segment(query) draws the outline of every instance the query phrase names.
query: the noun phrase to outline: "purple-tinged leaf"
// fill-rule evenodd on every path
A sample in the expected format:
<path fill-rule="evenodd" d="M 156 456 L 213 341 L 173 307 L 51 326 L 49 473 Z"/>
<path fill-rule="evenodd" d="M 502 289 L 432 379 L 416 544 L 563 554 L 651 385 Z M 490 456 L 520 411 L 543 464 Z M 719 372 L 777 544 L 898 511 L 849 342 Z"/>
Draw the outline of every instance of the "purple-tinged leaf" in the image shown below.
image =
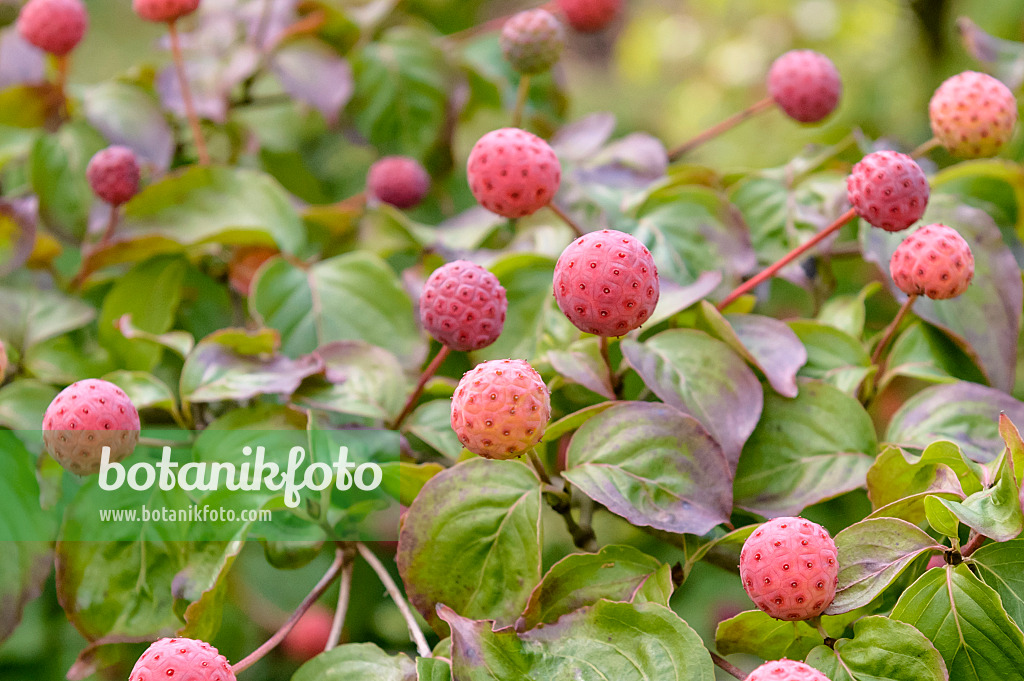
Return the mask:
<path fill-rule="evenodd" d="M 720 523 L 727 522 L 732 508 L 731 469 L 721 447 L 697 420 L 669 405 L 645 402 L 629 402 L 614 406 L 589 420 L 574 435 L 568 450 L 565 477 L 576 489 L 632 523 L 676 533 L 704 535 Z"/>
<path fill-rule="evenodd" d="M 335 125 L 341 112 L 353 94 L 354 88 L 352 69 L 349 62 L 322 43 L 314 40 L 305 40 L 300 42 L 289 42 L 275 54 L 272 64 L 273 70 L 287 93 L 297 100 L 313 107 L 323 115 L 329 125 Z"/>

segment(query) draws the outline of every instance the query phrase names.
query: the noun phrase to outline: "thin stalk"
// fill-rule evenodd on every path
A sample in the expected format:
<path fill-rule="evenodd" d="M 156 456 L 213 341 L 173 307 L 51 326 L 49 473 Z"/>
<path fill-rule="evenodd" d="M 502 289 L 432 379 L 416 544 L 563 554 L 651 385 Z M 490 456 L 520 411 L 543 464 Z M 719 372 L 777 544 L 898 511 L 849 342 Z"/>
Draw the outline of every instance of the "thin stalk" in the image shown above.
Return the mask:
<path fill-rule="evenodd" d="M 564 211 L 560 208 L 552 201 L 552 202 L 548 204 L 548 208 L 553 212 L 567 225 L 574 231 L 577 237 L 585 235 L 585 233 L 579 225 Z"/>
<path fill-rule="evenodd" d="M 417 647 L 418 654 L 423 657 L 431 657 L 432 653 L 423 633 L 418 624 L 407 602 L 388 571 L 372 551 L 361 542 L 356 545 L 360 554 L 375 571 L 407 623 L 411 636 Z"/>
<path fill-rule="evenodd" d="M 548 486 L 553 486 L 551 479 L 543 463 L 532 446 L 527 453 L 530 460 L 531 464 L 544 484 Z"/>
<path fill-rule="evenodd" d="M 338 577 L 346 561 L 346 555 L 344 549 L 338 548 L 335 559 L 328 570 L 317 584 L 283 625 L 263 644 L 252 653 L 233 665 L 231 669 L 234 674 L 238 674 L 251 666 L 261 659 L 281 642 L 290 632 L 298 621 L 323 594 Z"/>
<path fill-rule="evenodd" d="M 823 626 L 820 616 L 809 619 L 808 623 L 812 625 L 816 630 L 823 638 L 825 641 L 831 638 Z"/>
<path fill-rule="evenodd" d="M 528 97 L 531 79 L 529 75 L 523 74 L 520 78 L 517 93 L 515 106 L 512 116 L 512 126 L 517 128 L 521 127 L 525 107 Z"/>
<path fill-rule="evenodd" d="M 915 159 L 922 157 L 934 149 L 942 145 L 941 141 L 938 138 L 934 137 L 919 146 L 911 152 L 910 156 Z"/>
<path fill-rule="evenodd" d="M 742 681 L 748 677 L 740 669 L 723 658 L 713 651 L 709 651 L 714 664 L 729 674 Z"/>
<path fill-rule="evenodd" d="M 974 553 L 979 548 L 983 545 L 987 538 L 985 535 L 976 532 L 972 532 L 967 543 L 963 547 L 960 552 L 964 558 L 968 557 Z"/>
<path fill-rule="evenodd" d="M 882 338 L 875 349 L 871 359 L 873 365 L 877 365 L 881 358 L 885 348 L 893 337 L 903 319 L 909 312 L 918 297 L 918 294 L 911 294 L 901 307 L 893 320 L 886 329 Z"/>
<path fill-rule="evenodd" d="M 188 121 L 192 131 L 201 165 L 209 165 L 210 159 L 206 142 L 195 107 L 186 71 L 176 22 L 168 23 L 172 56 L 177 74 Z"/>
<path fill-rule="evenodd" d="M 707 142 L 737 126 L 741 123 L 773 107 L 775 103 L 772 98 L 768 97 L 754 104 L 748 108 L 727 118 L 719 123 L 711 127 L 670 151 L 669 156 L 669 161 L 675 161 Z"/>
<path fill-rule="evenodd" d="M 118 225 L 120 213 L 120 207 L 112 205 L 110 207 L 110 214 L 107 226 L 103 236 L 100 242 L 101 246 L 108 244 L 112 240 Z"/>
<path fill-rule="evenodd" d="M 331 650 L 339 644 L 346 617 L 348 607 L 350 600 L 352 579 L 354 563 L 351 559 L 347 558 L 341 574 L 339 597 L 325 651 Z"/>
<path fill-rule="evenodd" d="M 67 85 L 70 67 L 70 58 L 67 54 L 56 56 L 57 75 L 55 84 L 57 89 L 59 100 L 59 112 L 61 119 L 66 119 L 69 115 L 67 100 Z"/>
<path fill-rule="evenodd" d="M 411 413 L 423 391 L 427 382 L 434 376 L 441 365 L 447 357 L 451 350 L 447 345 L 442 345 L 440 350 L 421 375 L 413 392 L 408 399 L 401 413 L 390 426 L 389 429 L 393 430 L 397 430 Z"/>
<path fill-rule="evenodd" d="M 807 242 L 795 248 L 778 261 L 736 288 L 722 301 L 716 307 L 721 311 L 738 298 L 756 287 L 773 276 L 787 265 L 817 245 L 856 217 L 856 211 L 851 208 L 830 225 L 822 230 Z"/>
<path fill-rule="evenodd" d="M 619 378 L 613 369 L 609 349 L 609 341 L 607 337 L 601 336 L 599 339 L 600 354 L 607 368 L 612 389 L 617 397 L 621 386 Z"/>

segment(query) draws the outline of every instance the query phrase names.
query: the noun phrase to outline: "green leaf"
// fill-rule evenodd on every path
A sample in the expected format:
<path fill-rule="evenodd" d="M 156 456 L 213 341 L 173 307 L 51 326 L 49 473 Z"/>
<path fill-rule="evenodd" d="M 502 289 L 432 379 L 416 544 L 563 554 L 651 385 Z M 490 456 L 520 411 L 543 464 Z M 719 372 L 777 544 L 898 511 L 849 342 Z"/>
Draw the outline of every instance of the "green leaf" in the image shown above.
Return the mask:
<path fill-rule="evenodd" d="M 317 355 L 311 355 L 295 360 L 276 354 L 258 355 L 245 355 L 237 353 L 237 330 L 224 329 L 199 342 L 182 367 L 180 389 L 183 402 L 196 403 L 226 401 L 244 401 L 259 395 L 291 395 L 305 378 L 323 370 L 323 362 Z"/>
<path fill-rule="evenodd" d="M 412 413 L 403 425 L 403 430 L 422 440 L 445 457 L 451 460 L 457 460 L 463 448 L 450 424 L 451 414 L 451 400 L 435 400 L 421 405 Z"/>
<path fill-rule="evenodd" d="M 892 584 L 907 567 L 922 553 L 932 550 L 943 550 L 941 546 L 920 528 L 905 521 L 894 518 L 876 518 L 855 523 L 838 533 L 835 538 L 840 569 L 835 601 L 825 610 L 829 614 L 845 613 L 867 605 Z"/>
<path fill-rule="evenodd" d="M 54 291 L 0 288 L 0 338 L 25 354 L 27 350 L 44 341 L 87 325 L 96 317 L 96 310 L 87 304 Z"/>
<path fill-rule="evenodd" d="M 305 245 L 305 231 L 300 218 L 286 192 L 270 177 L 254 170 L 206 166 L 195 166 L 170 175 L 150 185 L 125 206 L 123 219 L 118 232 L 119 239 L 134 240 L 146 237 L 163 237 L 184 246 L 212 243 L 277 246 L 293 254 Z"/>
<path fill-rule="evenodd" d="M 864 485 L 866 474 L 874 459 L 878 446 L 872 421 L 859 402 L 831 385 L 801 378 L 799 396 L 792 400 L 770 393 L 765 396 L 764 415 L 743 450 L 736 476 L 734 491 L 737 506 L 765 516 L 795 515 L 808 506 L 840 495 Z"/>
<path fill-rule="evenodd" d="M 833 650 L 823 645 L 813 649 L 807 659 L 807 663 L 821 671 L 832 681 L 948 681 L 956 676 L 948 673 L 943 658 L 929 640 L 912 626 L 881 616 L 872 616 L 860 620 L 854 624 L 854 638 L 837 640 Z"/>
<path fill-rule="evenodd" d="M 449 662 L 445 659 L 419 657 L 416 658 L 417 676 L 417 681 L 450 681 L 452 677 L 451 667 Z"/>
<path fill-rule="evenodd" d="M 28 169 L 29 181 L 34 192 L 39 198 L 40 216 L 44 223 L 60 231 L 80 237 L 86 232 L 90 208 L 94 198 L 85 175 L 85 169 L 93 154 L 104 146 L 103 140 L 83 124 L 65 126 L 59 133 L 52 135 L 42 135 L 37 138 L 30 155 Z"/>
<path fill-rule="evenodd" d="M 960 197 L 938 194 L 933 191 L 923 223 L 943 223 L 957 230 L 970 245 L 975 261 L 974 277 L 966 292 L 954 299 L 937 301 L 922 297 L 914 303 L 914 313 L 919 317 L 947 331 L 962 348 L 978 361 L 993 386 L 1007 392 L 1013 389 L 1017 357 L 1017 341 L 1021 325 L 1024 293 L 1019 267 L 993 219 L 982 210 L 964 205 Z M 906 236 L 906 232 L 892 233 L 877 229 L 863 229 L 861 235 L 865 259 L 887 270 L 892 254 Z M 886 278 L 894 295 L 901 295 L 890 277 Z"/>
<path fill-rule="evenodd" d="M 396 357 L 383 349 L 358 340 L 327 344 L 315 352 L 325 364 L 324 374 L 306 379 L 292 397 L 295 403 L 304 407 L 366 417 L 380 421 L 389 421 L 401 413 L 407 394 L 408 384 L 401 365 Z M 449 425 L 448 431 L 454 434 Z"/>
<path fill-rule="evenodd" d="M 929 387 L 910 398 L 893 416 L 889 423 L 886 440 L 905 448 L 923 449 L 936 440 L 949 440 L 959 445 L 972 461 L 986 463 L 995 460 L 1005 447 L 998 429 L 998 416 L 1003 411 L 1013 422 L 1024 422 L 1024 404 L 1001 391 L 972 383 L 958 382 Z"/>
<path fill-rule="evenodd" d="M 1024 634 L 1006 613 L 996 592 L 973 575 L 965 564 L 952 568 L 928 570 L 901 596 L 890 616 L 894 619 L 910 624 L 930 639 L 941 654 L 949 670 L 949 678 L 956 681 L 989 681 L 997 678 L 1003 681 L 1021 681 L 1024 677 Z"/>
<path fill-rule="evenodd" d="M 579 428 L 586 422 L 617 404 L 615 401 L 606 401 L 582 409 L 576 412 L 567 415 L 549 425 L 545 430 L 542 442 L 552 442 L 556 441 L 565 435 Z"/>
<path fill-rule="evenodd" d="M 560 348 L 579 336 L 579 332 L 558 309 L 552 294 L 552 280 L 555 262 L 552 258 L 532 254 L 513 254 L 504 257 L 495 262 L 490 269 L 506 290 L 509 305 L 502 335 L 490 346 L 473 354 L 480 359 L 494 359 L 512 357 L 537 358 L 550 342 L 547 338 L 554 337 L 567 340 Z"/>
<path fill-rule="evenodd" d="M 302 666 L 292 677 L 292 681 L 415 681 L 417 677 L 417 666 L 408 656 L 402 653 L 392 656 L 373 643 L 351 643 L 338 646 L 313 658 Z"/>
<path fill-rule="evenodd" d="M 665 404 L 641 402 L 620 403 L 590 419 L 573 435 L 566 457 L 566 471 L 562 474 L 576 489 L 636 525 L 648 526 L 671 532 L 702 535 L 729 518 L 731 507 L 730 470 L 722 450 L 697 420 Z"/>
<path fill-rule="evenodd" d="M 507 681 L 511 679 L 576 679 L 580 681 L 648 681 L 714 681 L 715 673 L 711 660 L 698 635 L 669 608 L 655 603 L 634 604 L 601 601 L 563 617 L 556 623 L 519 634 L 512 629 L 492 630 L 492 622 L 471 620 L 460 616 L 451 608 L 439 606 L 439 615 L 450 624 L 452 632 L 452 677 L 463 681 Z"/>
<path fill-rule="evenodd" d="M 433 477 L 423 488 L 406 514 L 400 533 L 397 561 L 410 601 L 440 634 L 446 627 L 437 617 L 434 607 L 440 603 L 449 604 L 470 616 L 490 618 L 505 624 L 513 623 L 525 607 L 531 592 L 541 579 L 541 485 L 532 470 L 519 462 L 472 459 L 459 464 Z"/>
<path fill-rule="evenodd" d="M 20 621 L 24 607 L 40 593 L 44 582 L 50 574 L 52 555 L 51 545 L 55 529 L 55 521 L 39 507 L 40 489 L 36 479 L 33 458 L 11 431 L 0 431 L 0 495 L 0 541 L 4 549 L 4 557 L 0 564 L 0 641 L 5 640 L 14 630 Z"/>
<path fill-rule="evenodd" d="M 382 488 L 404 506 L 411 506 L 413 502 L 427 482 L 446 469 L 442 465 L 435 463 L 428 463 L 416 464 L 403 461 L 399 462 L 390 462 L 379 464 L 383 471 Z"/>
<path fill-rule="evenodd" d="M 608 369 L 600 355 L 596 343 L 589 343 L 586 348 L 572 351 L 552 350 L 547 353 L 546 358 L 556 372 L 569 382 L 576 383 L 609 400 L 616 400 Z"/>
<path fill-rule="evenodd" d="M 181 421 L 181 416 L 174 393 L 166 384 L 154 375 L 143 372 L 136 372 L 118 371 L 105 376 L 104 379 L 120 387 L 128 396 L 137 409 L 160 409 L 172 415 L 176 420 Z"/>
<path fill-rule="evenodd" d="M 602 548 L 596 553 L 571 554 L 554 564 L 533 592 L 516 628 L 521 631 L 532 629 L 541 624 L 552 624 L 561 617 L 603 599 L 620 602 L 640 602 L 653 601 L 666 606 L 673 590 L 670 566 L 629 546 L 611 545 Z"/>
<path fill-rule="evenodd" d="M 861 342 L 843 331 L 819 322 L 803 320 L 789 321 L 789 325 L 806 349 L 808 362 L 799 370 L 799 376 L 822 380 L 833 385 L 845 393 L 853 396 L 857 394 L 865 378 L 872 373 L 872 363 Z"/>
<path fill-rule="evenodd" d="M 1024 514 L 1021 507 L 1020 491 L 1014 471 L 1012 457 L 1004 455 L 998 468 L 995 483 L 987 489 L 974 493 L 962 502 L 944 499 L 937 499 L 962 522 L 980 534 L 996 541 L 1008 541 L 1017 537 L 1024 529 Z"/>
<path fill-rule="evenodd" d="M 999 594 L 1003 606 L 1009 615 L 1019 627 L 1024 627 L 1024 539 L 1017 539 L 1006 542 L 985 544 L 970 556 L 969 562 L 974 565 L 980 578 Z"/>
<path fill-rule="evenodd" d="M 620 344 L 624 357 L 647 385 L 662 401 L 692 416 L 702 423 L 721 446 L 731 466 L 735 465 L 745 442 L 757 424 L 762 412 L 763 391 L 757 378 L 745 363 L 728 345 L 700 331 L 676 328 L 657 334 L 642 344 L 632 340 L 625 340 Z"/>
<path fill-rule="evenodd" d="M 987 380 L 971 359 L 945 334 L 933 326 L 923 323 L 914 323 L 898 337 L 889 354 L 886 371 L 879 383 L 879 390 L 896 376 L 904 376 L 934 383 L 947 383 L 963 380 L 982 384 Z"/>
<path fill-rule="evenodd" d="M 937 441 L 927 446 L 921 455 L 910 454 L 897 447 L 886 447 L 869 470 L 867 476 L 868 495 L 877 514 L 901 518 L 916 525 L 924 521 L 923 499 L 928 495 L 941 494 L 948 498 L 954 497 L 962 499 L 967 495 L 981 490 L 981 468 L 967 459 L 956 444 L 946 441 Z"/>
<path fill-rule="evenodd" d="M 825 303 L 817 316 L 819 322 L 833 327 L 847 334 L 853 338 L 858 339 L 863 336 L 866 317 L 866 300 L 882 289 L 882 285 L 876 280 L 866 285 L 855 295 L 845 295 L 835 296 Z"/>
<path fill-rule="evenodd" d="M 361 341 L 389 350 L 401 359 L 404 365 L 419 365 L 427 347 L 417 325 L 412 303 L 392 269 L 377 257 L 364 253 L 356 252 L 328 259 L 303 270 L 280 258 L 266 264 L 254 286 L 250 304 L 254 315 L 266 325 L 281 332 L 284 354 L 294 357 L 310 353 L 322 346 L 337 341 Z"/>
<path fill-rule="evenodd" d="M 769 660 L 784 658 L 803 660 L 811 650 L 822 644 L 822 635 L 807 621 L 787 621 L 775 619 L 760 610 L 750 610 L 718 623 L 715 635 L 715 645 L 721 655 L 727 656 L 738 653 L 753 655 Z M 856 618 L 861 613 L 852 613 L 837 617 L 822 617 L 822 624 L 826 632 L 836 637 L 841 635 L 849 622 Z"/>
<path fill-rule="evenodd" d="M 347 108 L 358 129 L 382 154 L 401 154 L 423 159 L 436 142 L 445 120 L 449 82 L 447 77 L 444 54 L 431 34 L 407 27 L 397 27 L 386 30 L 379 39 L 369 43 L 351 59 L 355 80 L 355 92 Z"/>
<path fill-rule="evenodd" d="M 163 351 L 162 347 L 146 341 L 131 340 L 125 337 L 117 327 L 117 322 L 125 315 L 130 315 L 135 328 L 154 334 L 161 334 L 170 330 L 181 298 L 183 282 L 188 263 L 178 256 L 160 256 L 139 264 L 117 281 L 104 300 L 99 320 L 99 340 L 119 362 L 119 366 L 131 370 L 148 372 L 153 370 L 160 361 Z"/>
<path fill-rule="evenodd" d="M 51 386 L 32 379 L 15 380 L 0 388 L 0 427 L 24 431 L 41 431 L 43 418 L 46 409 L 59 392 Z"/>
<path fill-rule="evenodd" d="M 925 514 L 929 524 L 935 531 L 955 541 L 959 541 L 959 521 L 956 514 L 943 503 L 943 499 L 933 496 L 928 496 L 923 499 Z"/>

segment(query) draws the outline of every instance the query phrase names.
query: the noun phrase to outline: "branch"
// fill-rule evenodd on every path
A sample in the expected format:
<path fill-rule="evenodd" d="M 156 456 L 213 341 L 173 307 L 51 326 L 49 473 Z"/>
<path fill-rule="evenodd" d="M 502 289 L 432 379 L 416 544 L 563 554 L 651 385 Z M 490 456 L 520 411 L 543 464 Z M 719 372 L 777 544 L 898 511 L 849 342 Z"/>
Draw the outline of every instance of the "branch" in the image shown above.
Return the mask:
<path fill-rule="evenodd" d="M 747 675 L 743 673 L 740 669 L 723 658 L 713 651 L 709 651 L 713 662 L 717 666 L 741 681 L 747 678 Z"/>
<path fill-rule="evenodd" d="M 347 551 L 341 578 L 338 602 L 328 639 L 325 652 L 330 650 L 337 646 L 340 641 L 350 599 L 354 563 Z"/>
<path fill-rule="evenodd" d="M 328 570 L 314 588 L 306 597 L 281 628 L 256 650 L 232 666 L 231 670 L 234 674 L 238 674 L 253 665 L 279 644 L 291 631 L 297 622 L 326 591 L 339 575 L 346 561 L 345 551 L 339 547 L 336 552 L 336 557 Z"/>
<path fill-rule="evenodd" d="M 412 638 L 416 645 L 419 655 L 423 657 L 431 657 L 432 653 L 423 633 L 418 624 L 406 600 L 388 571 L 373 552 L 361 542 L 356 544 L 359 553 L 374 570 L 406 621 Z"/>

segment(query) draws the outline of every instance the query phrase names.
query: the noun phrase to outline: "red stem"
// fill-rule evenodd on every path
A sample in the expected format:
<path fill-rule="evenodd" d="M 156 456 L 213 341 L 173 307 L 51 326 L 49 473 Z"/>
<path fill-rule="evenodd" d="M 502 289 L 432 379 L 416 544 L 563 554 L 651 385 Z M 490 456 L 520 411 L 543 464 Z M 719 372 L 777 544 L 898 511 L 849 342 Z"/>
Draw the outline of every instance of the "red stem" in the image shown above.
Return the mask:
<path fill-rule="evenodd" d="M 878 364 L 885 348 L 896 332 L 900 324 L 912 307 L 918 296 L 917 294 L 911 294 L 901 307 L 893 320 L 886 329 L 882 338 L 875 349 L 871 359 L 873 366 Z"/>
<path fill-rule="evenodd" d="M 196 146 L 200 165 L 210 165 L 210 157 L 199 119 L 195 107 L 185 68 L 180 42 L 180 37 L 175 22 L 169 22 L 169 28 L 172 57 L 177 74 L 188 121 L 191 128 Z"/>
<path fill-rule="evenodd" d="M 564 211 L 560 208 L 552 201 L 552 202 L 548 204 L 548 208 L 553 212 L 567 225 L 573 230 L 577 237 L 585 235 L 585 233 L 579 225 Z"/>
<path fill-rule="evenodd" d="M 339 547 L 336 551 L 336 558 L 326 573 L 279 630 L 269 639 L 252 653 L 233 665 L 231 669 L 234 674 L 238 674 L 253 665 L 279 644 L 291 631 L 297 622 L 326 591 L 339 575 L 347 559 L 345 551 Z"/>
<path fill-rule="evenodd" d="M 442 345 L 441 349 L 421 375 L 417 384 L 413 392 L 408 399 L 401 413 L 390 426 L 390 430 L 397 430 L 411 413 L 423 391 L 427 382 L 433 377 L 452 349 L 446 345 Z"/>
<path fill-rule="evenodd" d="M 838 230 L 856 217 L 855 209 L 850 209 L 808 241 L 794 249 L 778 261 L 736 288 L 722 301 L 717 306 L 719 311 L 723 310 L 736 299 L 755 288 L 759 285 L 773 276 L 787 265 L 820 243 L 830 235 Z"/>
<path fill-rule="evenodd" d="M 733 128 L 750 118 L 771 108 L 775 103 L 772 98 L 768 97 L 754 104 L 745 110 L 733 115 L 692 138 L 669 152 L 669 161 L 675 161 L 708 141 Z"/>
<path fill-rule="evenodd" d="M 743 673 L 740 669 L 712 651 L 709 651 L 714 664 L 728 673 L 741 681 L 747 678 L 747 675 Z"/>

